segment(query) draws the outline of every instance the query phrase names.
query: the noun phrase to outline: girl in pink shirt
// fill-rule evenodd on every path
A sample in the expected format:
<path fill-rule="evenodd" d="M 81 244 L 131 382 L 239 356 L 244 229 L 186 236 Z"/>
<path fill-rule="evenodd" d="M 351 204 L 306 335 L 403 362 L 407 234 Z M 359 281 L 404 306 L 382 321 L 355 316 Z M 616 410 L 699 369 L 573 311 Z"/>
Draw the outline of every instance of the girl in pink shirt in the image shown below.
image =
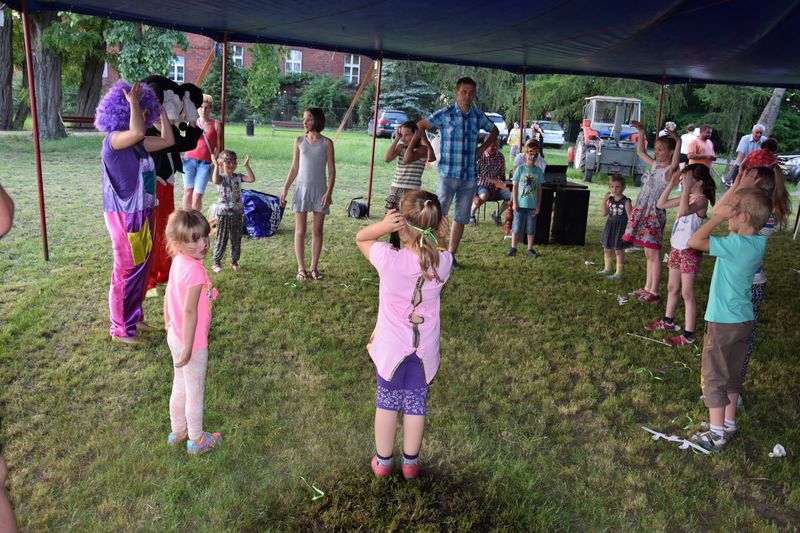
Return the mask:
<path fill-rule="evenodd" d="M 402 473 L 405 479 L 417 478 L 420 467 L 418 458 L 423 436 L 428 388 L 439 366 L 439 332 L 440 292 L 450 274 L 454 256 L 445 250 L 449 224 L 443 216 L 438 197 L 422 189 L 406 192 L 400 203 L 400 211 L 389 210 L 382 221 L 363 228 L 355 237 L 358 248 L 376 269 L 380 278 L 378 319 L 367 349 L 376 367 L 377 393 L 375 423 L 376 454 L 370 465 L 377 477 L 391 474 L 398 413 L 403 410 L 403 452 Z M 402 249 L 377 240 L 393 232 L 399 232 Z"/>
<path fill-rule="evenodd" d="M 204 267 L 203 260 L 208 250 L 210 227 L 204 216 L 199 211 L 178 209 L 170 215 L 166 228 L 167 247 L 173 258 L 164 300 L 164 321 L 174 365 L 174 377 L 169 409 L 172 431 L 168 437 L 168 444 L 176 445 L 186 441 L 187 451 L 192 454 L 207 452 L 221 440 L 220 434 L 204 432 L 202 428 L 204 387 L 208 357 L 208 333 L 211 321 L 211 302 L 218 296 Z"/>

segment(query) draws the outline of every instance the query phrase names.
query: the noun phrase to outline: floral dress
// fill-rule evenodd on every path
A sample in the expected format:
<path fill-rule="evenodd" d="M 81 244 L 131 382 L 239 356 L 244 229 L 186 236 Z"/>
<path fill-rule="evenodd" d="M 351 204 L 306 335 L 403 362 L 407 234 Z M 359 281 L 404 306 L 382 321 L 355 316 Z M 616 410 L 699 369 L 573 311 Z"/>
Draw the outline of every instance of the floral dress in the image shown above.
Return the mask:
<path fill-rule="evenodd" d="M 657 201 L 667 184 L 666 175 L 670 165 L 661 166 L 656 162 L 652 169 L 643 176 L 643 186 L 637 198 L 623 236 L 624 241 L 646 248 L 658 249 L 662 248 L 663 232 L 666 222 L 666 210 L 656 208 Z"/>

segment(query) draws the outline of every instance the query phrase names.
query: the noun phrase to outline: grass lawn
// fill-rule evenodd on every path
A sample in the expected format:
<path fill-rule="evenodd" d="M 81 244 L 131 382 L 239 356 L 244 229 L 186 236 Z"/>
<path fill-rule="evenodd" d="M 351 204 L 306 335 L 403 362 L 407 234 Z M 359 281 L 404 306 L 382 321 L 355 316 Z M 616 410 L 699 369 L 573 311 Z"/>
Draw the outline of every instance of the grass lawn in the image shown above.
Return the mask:
<path fill-rule="evenodd" d="M 124 347 L 109 341 L 107 296 L 112 254 L 101 211 L 99 137 L 81 136 L 42 144 L 51 262 L 42 261 L 32 144 L 26 136 L 0 136 L 0 181 L 17 201 L 17 225 L 0 244 L 0 440 L 10 468 L 8 487 L 23 531 L 131 531 L 394 530 L 663 530 L 771 531 L 796 528 L 800 521 L 800 418 L 798 348 L 798 244 L 785 232 L 770 239 L 764 264 L 769 283 L 737 437 L 723 454 L 708 457 L 647 436 L 642 425 L 685 437 L 685 426 L 707 419 L 699 388 L 700 350 L 672 348 L 625 335 L 662 316 L 664 305 L 618 304 L 615 296 L 642 286 L 645 266 L 642 253 L 626 254 L 626 281 L 617 285 L 596 278 L 588 260 L 601 264 L 599 201 L 607 185 L 593 183 L 586 247 L 541 246 L 541 258 L 506 257 L 507 244 L 491 220 L 466 229 L 458 259 L 463 264 L 442 293 L 442 365 L 430 391 L 428 425 L 423 447 L 424 476 L 415 482 L 374 479 L 367 463 L 373 453 L 374 369 L 364 348 L 375 322 L 378 301 L 375 272 L 354 247 L 354 235 L 366 222 L 345 217 L 348 199 L 366 193 L 370 144 L 365 134 L 346 133 L 336 143 L 338 179 L 321 262 L 325 280 L 292 286 L 296 269 L 292 247 L 293 215 L 288 212 L 276 236 L 244 241 L 239 274 L 227 269 L 213 277 L 221 295 L 214 308 L 206 394 L 205 427 L 223 433 L 224 445 L 205 457 L 192 457 L 166 446 L 171 363 L 163 332 L 148 333 L 143 347 Z M 290 162 L 293 133 L 272 134 L 264 127 L 251 139 L 236 125 L 227 127 L 228 147 L 252 157 L 257 190 L 278 194 Z M 393 166 L 376 163 L 373 214 L 381 214 Z M 714 260 L 706 257 L 696 286 L 701 319 Z M 153 324 L 160 324 L 161 297 L 145 300 L 145 314 Z M 767 457 L 776 442 L 788 449 L 786 459 Z M 547 150 L 550 163 L 565 162 L 566 151 Z M 326 493 L 317 501 L 301 477 Z M 434 189 L 436 176 L 427 170 L 423 187 Z M 378 140 L 378 161 L 390 141 Z"/>

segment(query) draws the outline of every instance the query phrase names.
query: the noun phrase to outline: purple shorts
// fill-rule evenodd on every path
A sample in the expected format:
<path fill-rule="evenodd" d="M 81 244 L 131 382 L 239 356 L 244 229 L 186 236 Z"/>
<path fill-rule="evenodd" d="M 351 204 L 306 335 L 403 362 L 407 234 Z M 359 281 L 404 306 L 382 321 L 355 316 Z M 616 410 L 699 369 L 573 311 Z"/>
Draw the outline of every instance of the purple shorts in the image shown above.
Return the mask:
<path fill-rule="evenodd" d="M 396 370 L 391 381 L 386 381 L 376 372 L 377 389 L 376 402 L 376 408 L 398 412 L 402 410 L 404 414 L 425 416 L 426 412 L 426 405 L 429 386 L 426 382 L 421 359 L 415 353 L 406 357 Z"/>

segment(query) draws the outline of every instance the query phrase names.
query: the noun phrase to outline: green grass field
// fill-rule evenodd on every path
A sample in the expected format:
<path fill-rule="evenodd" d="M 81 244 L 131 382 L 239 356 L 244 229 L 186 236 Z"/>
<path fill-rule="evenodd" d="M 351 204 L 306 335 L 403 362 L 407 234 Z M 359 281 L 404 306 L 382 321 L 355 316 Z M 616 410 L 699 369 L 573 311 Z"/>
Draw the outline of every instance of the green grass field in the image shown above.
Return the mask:
<path fill-rule="evenodd" d="M 224 435 L 223 447 L 206 456 L 192 457 L 166 446 L 171 363 L 163 331 L 148 333 L 143 347 L 124 347 L 109 341 L 107 295 L 112 255 L 101 211 L 99 137 L 75 137 L 42 144 L 51 262 L 42 261 L 31 139 L 19 136 L 0 136 L 0 181 L 18 202 L 15 228 L 0 244 L 0 439 L 10 467 L 8 486 L 23 531 L 114 531 L 412 530 L 417 531 L 555 530 L 772 531 L 796 529 L 800 523 L 800 418 L 798 348 L 798 245 L 786 231 L 770 239 L 765 261 L 769 283 L 737 436 L 722 455 L 706 456 L 650 439 L 640 425 L 683 436 L 708 414 L 699 398 L 699 350 L 672 348 L 625 335 L 662 316 L 664 305 L 618 304 L 616 297 L 644 284 L 643 254 L 626 254 L 626 281 L 616 285 L 593 275 L 601 262 L 599 201 L 607 185 L 593 184 L 586 246 L 541 246 L 539 259 L 506 256 L 507 243 L 491 220 L 466 229 L 459 256 L 462 265 L 442 293 L 442 366 L 430 391 L 428 424 L 422 452 L 425 472 L 417 482 L 374 479 L 367 463 L 373 452 L 374 370 L 365 348 L 377 314 L 376 274 L 354 245 L 354 234 L 367 222 L 345 218 L 348 199 L 366 194 L 370 137 L 348 132 L 336 144 L 338 178 L 321 263 L 326 280 L 291 286 L 296 268 L 292 247 L 293 215 L 288 212 L 276 236 L 243 242 L 242 272 L 225 271 L 213 277 L 221 295 L 214 309 L 206 394 L 205 426 Z M 255 138 L 245 138 L 242 126 L 228 126 L 228 147 L 252 157 L 258 191 L 278 193 L 290 163 L 292 134 L 258 130 Z M 373 211 L 380 215 L 393 168 L 379 159 L 389 141 L 378 140 Z M 706 258 L 696 285 L 701 319 L 714 259 Z M 161 297 L 145 300 L 146 317 L 159 325 Z M 776 442 L 788 449 L 786 459 L 767 457 Z M 566 151 L 546 150 L 550 163 L 564 162 Z M 317 501 L 301 477 L 326 494 Z M 427 170 L 423 186 L 433 189 L 437 177 Z"/>

